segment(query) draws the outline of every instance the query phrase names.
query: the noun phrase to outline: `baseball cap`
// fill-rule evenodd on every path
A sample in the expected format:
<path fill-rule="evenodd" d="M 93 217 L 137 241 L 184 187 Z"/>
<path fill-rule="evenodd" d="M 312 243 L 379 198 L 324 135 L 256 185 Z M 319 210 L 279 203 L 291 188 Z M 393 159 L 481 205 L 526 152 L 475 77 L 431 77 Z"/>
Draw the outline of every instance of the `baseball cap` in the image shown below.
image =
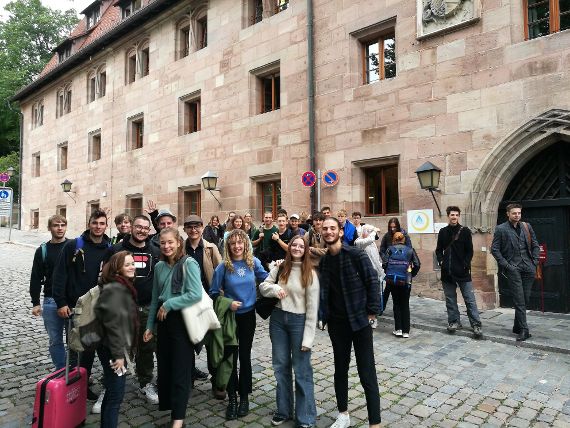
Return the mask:
<path fill-rule="evenodd" d="M 167 209 L 162 209 L 164 210 L 160 210 L 156 218 L 156 221 L 159 221 L 160 218 L 166 216 L 170 216 L 173 220 L 175 223 L 177 220 L 177 219 L 175 215 L 169 210 Z"/>
<path fill-rule="evenodd" d="M 291 219 L 300 219 L 300 216 L 297 214 L 295 213 L 291 215 L 290 218 Z"/>
<path fill-rule="evenodd" d="M 184 221 L 184 226 L 195 223 L 202 224 L 203 224 L 203 221 L 201 217 L 197 215 L 190 215 L 186 217 Z"/>

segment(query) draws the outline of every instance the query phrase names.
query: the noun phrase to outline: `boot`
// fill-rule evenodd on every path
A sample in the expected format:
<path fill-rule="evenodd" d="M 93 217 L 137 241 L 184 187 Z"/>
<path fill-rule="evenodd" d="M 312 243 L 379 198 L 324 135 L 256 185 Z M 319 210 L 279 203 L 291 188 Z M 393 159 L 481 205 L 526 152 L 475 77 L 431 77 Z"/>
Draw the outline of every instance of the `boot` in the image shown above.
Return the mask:
<path fill-rule="evenodd" d="M 228 395 L 228 404 L 226 412 L 226 420 L 233 420 L 237 419 L 237 396 L 235 393 L 233 394 Z"/>
<path fill-rule="evenodd" d="M 237 416 L 240 417 L 246 416 L 249 412 L 249 405 L 248 396 L 240 396 L 240 400 L 239 405 L 237 412 Z"/>

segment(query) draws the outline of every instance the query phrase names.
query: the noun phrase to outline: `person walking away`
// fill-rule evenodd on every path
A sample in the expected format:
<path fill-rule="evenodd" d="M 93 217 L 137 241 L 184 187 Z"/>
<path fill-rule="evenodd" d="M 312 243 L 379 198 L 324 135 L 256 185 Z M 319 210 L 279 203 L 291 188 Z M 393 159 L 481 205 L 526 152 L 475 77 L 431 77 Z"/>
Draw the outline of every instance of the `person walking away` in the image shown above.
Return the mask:
<path fill-rule="evenodd" d="M 467 313 L 475 338 L 480 338 L 482 334 L 482 326 L 473 289 L 471 274 L 471 263 L 473 256 L 473 247 L 471 231 L 459 223 L 461 211 L 458 206 L 450 206 L 445 209 L 448 217 L 448 225 L 439 230 L 436 251 L 436 255 L 441 271 L 441 279 L 446 302 L 446 306 L 448 318 L 448 325 L 447 329 L 449 333 L 454 333 L 457 329 L 462 327 L 457 301 L 457 288 L 459 287 L 467 309 Z"/>
<path fill-rule="evenodd" d="M 394 217 L 389 219 L 388 224 L 388 230 L 382 238 L 379 253 L 380 251 L 380 258 L 385 261 L 386 255 L 387 248 L 393 245 L 393 235 L 397 232 L 401 232 L 404 236 L 406 240 L 405 245 L 412 248 L 411 240 L 407 234 L 405 229 L 401 228 L 399 220 Z M 391 286 L 386 284 L 383 291 L 381 313 L 385 310 L 389 297 L 391 293 Z M 384 270 L 387 267 L 383 266 Z"/>
<path fill-rule="evenodd" d="M 316 422 L 316 408 L 314 394 L 313 372 L 310 359 L 316 328 L 319 299 L 319 281 L 311 261 L 307 245 L 303 237 L 297 235 L 290 241 L 285 261 L 278 267 L 274 267 L 264 282 L 259 285 L 261 295 L 280 299 L 270 317 L 270 336 L 272 344 L 272 362 L 277 383 L 276 392 L 277 409 L 271 421 L 272 425 L 277 426 L 290 419 L 294 415 L 297 428 L 312 428 Z M 293 396 L 293 382 L 292 369 L 295 374 L 295 396 Z"/>
<path fill-rule="evenodd" d="M 113 255 L 103 267 L 100 280 L 101 292 L 94 309 L 94 313 L 102 328 L 102 341 L 96 352 L 102 364 L 104 384 L 106 392 L 102 401 L 100 428 L 114 428 L 118 426 L 119 410 L 124 397 L 127 368 L 127 363 L 135 353 L 139 326 L 137 310 L 137 293 L 134 284 L 136 273 L 135 261 L 133 255 L 127 251 L 119 251 Z"/>
<path fill-rule="evenodd" d="M 334 376 L 335 391 L 339 415 L 330 428 L 346 428 L 351 425 L 348 410 L 348 375 L 352 346 L 354 350 L 359 378 L 365 394 L 370 428 L 379 428 L 381 420 L 380 405 L 380 397 L 375 364 L 371 324 L 379 310 L 379 291 L 378 276 L 366 254 L 358 248 L 344 245 L 342 241 L 343 231 L 338 219 L 331 217 L 323 221 L 322 234 L 328 248 L 328 253 L 323 256 L 319 265 L 321 290 L 320 297 L 320 314 L 324 327 L 328 322 L 328 330 L 333 350 L 335 371 Z"/>
<path fill-rule="evenodd" d="M 134 218 L 132 224 L 132 233 L 125 236 L 123 240 L 111 248 L 113 252 L 128 251 L 132 254 L 135 262 L 136 274 L 135 286 L 137 299 L 137 312 L 138 324 L 143 327 L 138 329 L 136 338 L 137 352 L 135 361 L 137 379 L 139 383 L 139 391 L 151 404 L 158 404 L 159 400 L 155 384 L 152 383 L 154 367 L 154 355 L 156 351 L 156 343 L 154 339 L 147 342 L 143 341 L 143 334 L 148 318 L 152 295 L 155 267 L 160 258 L 160 249 L 152 244 L 149 237 L 151 222 L 147 217 L 141 215 Z"/>
<path fill-rule="evenodd" d="M 233 354 L 233 368 L 227 388 L 228 402 L 225 419 L 230 420 L 245 416 L 249 413 L 249 395 L 252 391 L 252 377 L 251 352 L 256 325 L 255 303 L 257 295 L 256 280 L 263 281 L 268 276 L 259 260 L 253 256 L 247 235 L 242 229 L 234 229 L 230 233 L 225 243 L 223 262 L 215 270 L 210 292 L 210 296 L 214 299 L 218 298 L 222 292 L 224 297 L 232 299 L 231 310 L 235 312 L 236 330 L 239 345 L 230 350 Z M 238 392 L 240 397 L 238 407 L 237 398 Z M 238 358 L 239 360 L 239 377 L 238 374 Z"/>
<path fill-rule="evenodd" d="M 522 211 L 522 205 L 514 203 L 506 206 L 507 221 L 496 227 L 492 242 L 491 251 L 499 266 L 501 274 L 507 279 L 512 295 L 515 311 L 513 333 L 517 334 L 516 341 L 524 341 L 531 337 L 526 315 L 526 309 L 529 303 L 532 288 L 539 259 L 539 245 L 534 230 L 530 224 L 521 221 Z"/>
<path fill-rule="evenodd" d="M 183 426 L 187 406 L 191 391 L 192 377 L 195 360 L 194 347 L 190 340 L 182 315 L 181 310 L 200 301 L 202 297 L 202 289 L 199 266 L 193 258 L 184 255 L 184 244 L 177 229 L 169 226 L 160 231 L 161 262 L 156 264 L 151 305 L 143 340 L 147 342 L 154 336 L 156 326 L 157 344 L 157 379 L 160 411 L 171 410 L 172 428 L 179 428 Z"/>
<path fill-rule="evenodd" d="M 363 250 L 367 254 L 378 277 L 379 284 L 383 283 L 384 271 L 382 267 L 382 262 L 379 255 L 378 248 L 375 243 L 376 239 L 376 229 L 374 226 L 365 224 L 361 226 L 361 232 L 360 237 L 355 240 L 355 246 Z M 371 325 L 373 329 L 377 329 L 377 320 L 375 320 Z M 380 288 L 379 292 L 379 296 L 381 296 L 382 291 Z"/>
<path fill-rule="evenodd" d="M 393 333 L 396 337 L 409 338 L 410 328 L 410 314 L 409 301 L 412 283 L 412 278 L 416 276 L 420 268 L 420 261 L 414 249 L 405 245 L 405 236 L 400 232 L 395 232 L 393 238 L 393 245 L 387 248 L 386 254 L 385 267 L 386 265 L 385 276 L 386 284 L 391 287 L 393 298 L 393 308 L 395 328 Z"/>
<path fill-rule="evenodd" d="M 66 241 L 65 235 L 67 230 L 67 220 L 62 215 L 53 215 L 48 220 L 48 229 L 52 238 L 47 242 L 40 245 L 35 251 L 30 279 L 30 286 L 29 290 L 32 303 L 32 315 L 43 317 L 44 326 L 49 337 L 49 351 L 52 362 L 57 371 L 65 366 L 65 350 L 63 336 L 65 325 L 64 319 L 60 318 L 57 313 L 57 306 L 53 297 L 52 284 L 52 274 L 59 255 Z M 44 297 L 43 302 L 43 309 L 40 303 L 40 296 L 42 289 L 42 284 Z"/>
<path fill-rule="evenodd" d="M 58 317 L 65 319 L 69 318 L 72 314 L 78 299 L 98 284 L 99 275 L 103 265 L 111 256 L 110 245 L 110 239 L 105 233 L 107 226 L 107 214 L 101 210 L 93 210 L 88 221 L 89 227 L 79 238 L 68 240 L 64 245 L 55 266 L 52 279 L 54 299 L 58 308 Z M 95 351 L 87 351 L 80 354 L 80 365 L 85 368 L 90 377 L 95 355 Z M 98 414 L 103 399 L 104 389 L 91 411 Z M 97 395 L 88 388 L 88 399 L 92 400 L 97 399 Z"/>

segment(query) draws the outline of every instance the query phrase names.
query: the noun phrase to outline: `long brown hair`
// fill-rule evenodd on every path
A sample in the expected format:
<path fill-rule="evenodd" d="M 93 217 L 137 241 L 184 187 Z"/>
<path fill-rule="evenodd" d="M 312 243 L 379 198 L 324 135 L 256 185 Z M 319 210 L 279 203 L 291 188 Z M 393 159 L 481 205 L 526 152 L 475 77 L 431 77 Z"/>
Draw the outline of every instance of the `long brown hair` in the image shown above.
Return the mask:
<path fill-rule="evenodd" d="M 180 245 L 174 258 L 175 263 L 182 258 L 185 254 L 185 247 L 184 242 L 179 233 L 178 229 L 174 227 L 166 227 L 160 231 L 159 238 L 160 243 L 160 237 L 167 234 L 172 234 L 176 240 L 178 240 Z M 163 255 L 161 250 L 160 260 L 168 262 L 168 259 Z"/>
<path fill-rule="evenodd" d="M 104 264 L 101 274 L 99 282 L 102 285 L 113 282 L 116 282 L 116 278 L 124 265 L 125 260 L 127 256 L 131 256 L 134 255 L 130 252 L 125 250 L 116 253 L 110 258 L 108 262 Z M 128 281 L 133 282 L 132 279 Z"/>
<path fill-rule="evenodd" d="M 294 242 L 298 240 L 301 240 L 305 246 L 305 250 L 301 260 L 301 285 L 305 288 L 312 284 L 313 278 L 313 266 L 311 261 L 309 248 L 304 238 L 299 235 L 295 235 L 289 242 L 285 260 L 282 264 L 282 268 L 280 276 L 276 281 L 286 284 L 289 278 L 293 264 L 291 253 L 291 247 Z"/>

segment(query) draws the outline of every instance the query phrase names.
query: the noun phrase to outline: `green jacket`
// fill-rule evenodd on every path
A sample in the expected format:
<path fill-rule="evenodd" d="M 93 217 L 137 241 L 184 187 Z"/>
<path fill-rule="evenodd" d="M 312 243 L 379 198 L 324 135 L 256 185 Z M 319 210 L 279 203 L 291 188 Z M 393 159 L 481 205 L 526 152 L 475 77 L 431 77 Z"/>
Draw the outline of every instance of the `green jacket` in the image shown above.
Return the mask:
<path fill-rule="evenodd" d="M 231 352 L 225 352 L 225 346 L 237 346 L 238 344 L 236 333 L 236 328 L 235 313 L 229 308 L 233 300 L 226 297 L 219 296 L 214 303 L 214 309 L 221 325 L 220 329 L 209 331 L 204 340 L 207 351 L 208 364 L 216 369 L 214 384 L 218 390 L 225 390 L 230 378 L 233 368 L 233 360 Z"/>

